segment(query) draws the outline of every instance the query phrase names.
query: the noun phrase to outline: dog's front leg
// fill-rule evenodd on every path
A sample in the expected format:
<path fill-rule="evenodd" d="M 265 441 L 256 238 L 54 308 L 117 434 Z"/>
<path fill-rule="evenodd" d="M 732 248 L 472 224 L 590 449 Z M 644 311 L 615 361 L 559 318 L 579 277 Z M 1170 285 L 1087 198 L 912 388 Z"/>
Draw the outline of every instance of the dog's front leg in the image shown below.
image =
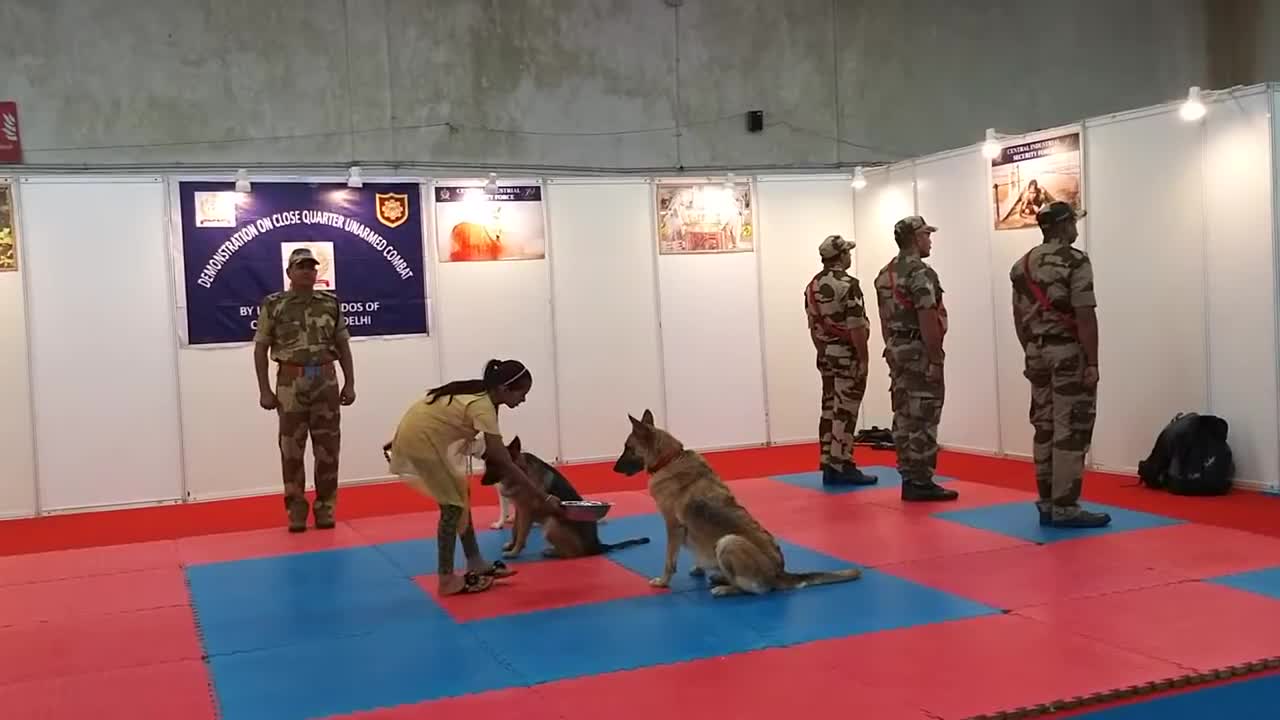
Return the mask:
<path fill-rule="evenodd" d="M 667 540 L 663 575 L 650 580 L 650 586 L 664 588 L 668 587 L 671 579 L 676 570 L 676 563 L 679 550 L 684 545 L 685 528 L 674 517 L 666 520 L 666 536 Z"/>
<path fill-rule="evenodd" d="M 532 523 L 531 513 L 517 504 L 513 528 L 513 537 L 508 546 L 504 546 L 503 556 L 507 558 L 514 558 L 519 556 L 524 550 Z"/>

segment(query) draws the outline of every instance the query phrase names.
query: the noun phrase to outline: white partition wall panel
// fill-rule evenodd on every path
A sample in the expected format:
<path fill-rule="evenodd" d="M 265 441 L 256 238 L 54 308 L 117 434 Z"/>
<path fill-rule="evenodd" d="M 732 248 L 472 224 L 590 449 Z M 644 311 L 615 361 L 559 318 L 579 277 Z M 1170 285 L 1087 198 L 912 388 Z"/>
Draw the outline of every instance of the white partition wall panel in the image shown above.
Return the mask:
<path fill-rule="evenodd" d="M 277 415 L 259 407 L 251 346 L 235 348 L 184 349 L 179 352 L 186 474 L 189 499 L 202 500 L 282 491 L 282 483 L 277 438 Z M 342 408 L 342 443 L 339 466 L 340 482 L 383 478 L 389 474 L 380 447 L 391 437 L 404 410 L 428 388 L 439 384 L 440 378 L 433 338 L 399 338 L 387 340 L 357 339 L 352 342 L 357 398 L 355 405 Z M 306 461 L 308 488 L 314 487 L 314 456 L 308 440 Z M 275 368 L 270 371 L 274 386 Z"/>
<path fill-rule="evenodd" d="M 1001 425 L 1001 450 L 1004 454 L 1028 458 L 1032 455 L 1033 433 L 1029 420 L 1030 386 L 1025 376 L 1025 355 L 1016 335 L 1012 319 L 1012 291 L 1009 273 L 1014 263 L 1029 249 L 1042 242 L 1042 234 L 1037 227 L 995 231 L 990 188 L 990 166 L 986 163 L 984 206 L 988 208 L 986 223 L 991 239 L 991 273 L 996 349 L 994 361 L 997 367 Z M 1005 141 L 1006 146 L 1060 135 L 1079 128 L 1056 129 Z M 1090 195 L 1089 158 L 1086 147 L 1082 155 L 1082 189 L 1086 206 Z M 1088 251 L 1089 225 L 1086 221 L 1080 225 L 1080 236 L 1075 247 Z"/>
<path fill-rule="evenodd" d="M 863 403 L 860 428 L 875 426 L 889 429 L 892 425 L 892 409 L 889 391 L 890 384 L 888 368 L 883 356 L 885 346 L 879 327 L 879 308 L 873 281 L 881 269 L 897 255 L 898 250 L 893 235 L 893 227 L 898 220 L 915 213 L 914 176 L 912 167 L 908 164 L 866 173 L 868 185 L 855 194 L 855 220 L 857 248 L 854 268 L 866 295 L 868 314 L 873 324 L 869 345 L 870 365 L 867 388 Z"/>
<path fill-rule="evenodd" d="M 1206 224 L 1201 156 L 1202 127 L 1182 120 L 1174 109 L 1162 112 L 1118 118 L 1087 125 L 1089 216 L 1080 224 L 1087 229 L 1098 300 L 1100 381 L 1097 420 L 1091 460 L 1099 468 L 1131 472 L 1150 452 L 1156 436 L 1177 412 L 1203 412 L 1207 405 L 1208 378 L 1205 340 Z"/>
<path fill-rule="evenodd" d="M 758 252 L 770 239 L 756 235 L 755 252 L 694 255 L 659 255 L 658 263 L 661 327 L 668 429 L 692 449 L 704 450 L 759 445 L 768 441 L 759 299 Z M 656 232 L 651 245 L 657 253 Z"/>
<path fill-rule="evenodd" d="M 949 331 L 945 340 L 946 399 L 938 434 L 939 444 L 945 447 L 989 453 L 1000 450 L 1000 424 L 994 355 L 995 328 L 992 323 L 1006 321 L 1006 317 L 993 309 L 990 243 L 985 182 L 984 159 L 977 149 L 916 162 L 917 212 L 938 229 L 928 262 L 939 275 L 949 319 Z"/>
<path fill-rule="evenodd" d="M 630 430 L 627 414 L 639 417 L 645 408 L 652 409 L 660 423 L 665 423 L 656 298 L 651 205 L 652 185 L 642 181 L 567 180 L 551 182 L 548 192 L 551 236 L 554 244 L 553 299 L 556 318 L 556 347 L 561 445 L 565 462 L 575 462 L 617 457 Z"/>
<path fill-rule="evenodd" d="M 1275 251 L 1272 221 L 1272 151 L 1270 141 L 1270 97 L 1262 92 L 1225 97 L 1210 104 L 1205 119 L 1204 178 L 1207 218 L 1207 248 L 1210 410 L 1231 424 L 1230 438 L 1241 483 L 1275 487 L 1280 478 L 1280 457 L 1278 453 L 1277 391 Z"/>
<path fill-rule="evenodd" d="M 803 300 L 804 287 L 822 267 L 817 249 L 822 239 L 833 233 L 854 239 L 853 200 L 849 177 L 811 178 L 784 176 L 758 179 L 759 233 L 765 240 L 761 249 L 761 281 L 770 437 L 774 445 L 816 441 L 821 407 L 821 382 L 816 369 L 816 357 L 808 329 Z M 872 291 L 867 281 L 862 281 L 864 295 Z"/>
<path fill-rule="evenodd" d="M 165 225 L 165 187 L 159 179 L 54 178 L 24 179 L 22 187 L 25 273 L 27 278 L 41 508 L 52 510 L 180 499 L 182 485 L 181 442 L 175 335 Z"/>
<path fill-rule="evenodd" d="M 525 363 L 533 377 L 533 387 L 524 404 L 517 408 L 499 408 L 499 421 L 506 440 L 519 435 L 525 448 L 551 462 L 560 455 L 557 428 L 557 381 L 555 372 L 548 260 L 515 260 L 511 261 L 447 262 L 437 265 L 438 302 L 435 314 L 438 337 L 441 347 L 441 382 L 480 378 L 489 359 L 514 359 Z M 548 247 L 548 259 L 554 254 L 554 247 Z"/>
<path fill-rule="evenodd" d="M 15 204 L 14 218 L 19 272 L 0 272 L 0 438 L 4 438 L 0 461 L 0 518 L 34 515 L 36 508 L 34 451 L 31 416 L 31 400 L 29 388 L 28 344 L 23 283 L 25 240 L 21 225 L 20 186 L 16 182 L 11 187 Z M 0 183 L 0 193 L 5 189 Z"/>

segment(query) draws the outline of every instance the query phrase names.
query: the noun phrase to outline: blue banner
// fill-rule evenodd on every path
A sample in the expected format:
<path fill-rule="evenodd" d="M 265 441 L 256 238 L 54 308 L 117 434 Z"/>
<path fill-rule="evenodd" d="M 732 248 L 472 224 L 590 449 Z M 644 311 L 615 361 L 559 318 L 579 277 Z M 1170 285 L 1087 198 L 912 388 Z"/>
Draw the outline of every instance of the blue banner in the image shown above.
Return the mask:
<path fill-rule="evenodd" d="M 367 184 L 361 188 L 349 188 L 343 183 L 253 183 L 249 193 L 237 193 L 232 182 L 181 182 L 179 186 L 188 340 L 191 345 L 252 341 L 260 304 L 267 295 L 288 288 L 285 270 L 288 254 L 298 247 L 310 247 L 319 261 L 316 288 L 336 293 L 353 337 L 428 333 L 423 242 L 423 208 L 418 184 Z"/>

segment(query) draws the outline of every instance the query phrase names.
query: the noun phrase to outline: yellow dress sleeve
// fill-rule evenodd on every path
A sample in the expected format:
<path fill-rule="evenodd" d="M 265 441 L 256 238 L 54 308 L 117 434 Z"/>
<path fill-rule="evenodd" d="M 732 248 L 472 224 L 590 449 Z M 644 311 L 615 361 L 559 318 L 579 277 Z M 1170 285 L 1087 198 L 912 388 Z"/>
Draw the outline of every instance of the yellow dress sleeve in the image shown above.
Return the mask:
<path fill-rule="evenodd" d="M 497 410 L 492 401 L 486 396 L 469 403 L 466 410 L 467 416 L 478 433 L 485 434 L 500 435 Z"/>

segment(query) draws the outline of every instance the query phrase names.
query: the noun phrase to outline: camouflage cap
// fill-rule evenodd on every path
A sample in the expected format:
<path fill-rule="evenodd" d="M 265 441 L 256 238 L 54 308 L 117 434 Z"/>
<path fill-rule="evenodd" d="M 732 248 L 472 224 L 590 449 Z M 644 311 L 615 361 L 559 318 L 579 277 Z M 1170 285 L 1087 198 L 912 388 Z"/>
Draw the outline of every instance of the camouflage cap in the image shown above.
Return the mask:
<path fill-rule="evenodd" d="M 921 216 L 916 215 L 907 217 L 902 219 L 895 224 L 894 230 L 895 236 L 922 231 L 931 232 L 937 232 L 938 228 L 928 224 L 926 220 Z"/>
<path fill-rule="evenodd" d="M 1077 210 L 1065 201 L 1054 201 L 1040 209 L 1037 214 L 1037 222 L 1042 227 L 1049 226 L 1067 220 L 1084 218 L 1088 212 L 1082 209 Z"/>
<path fill-rule="evenodd" d="M 837 234 L 826 236 L 819 246 L 819 255 L 824 260 L 834 259 L 845 253 L 850 251 L 855 248 L 856 243 L 848 240 Z"/>
<path fill-rule="evenodd" d="M 310 248 L 297 248 L 290 254 L 288 264 L 290 268 L 296 265 L 309 261 L 318 265 L 320 263 Z"/>

